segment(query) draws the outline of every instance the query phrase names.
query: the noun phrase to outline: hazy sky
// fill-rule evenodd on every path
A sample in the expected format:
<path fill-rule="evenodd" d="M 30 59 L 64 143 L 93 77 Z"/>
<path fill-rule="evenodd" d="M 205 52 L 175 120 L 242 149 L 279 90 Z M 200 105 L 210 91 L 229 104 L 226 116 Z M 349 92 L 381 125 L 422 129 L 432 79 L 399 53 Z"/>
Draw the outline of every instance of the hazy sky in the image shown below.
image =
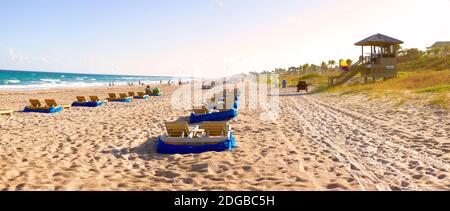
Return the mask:
<path fill-rule="evenodd" d="M 361 50 L 354 43 L 375 33 L 382 33 L 399 39 L 405 42 L 404 47 L 415 47 L 424 48 L 439 40 L 446 41 L 450 40 L 450 28 L 447 24 L 450 20 L 450 0 L 287 0 L 71 0 L 0 0 L 0 69 L 17 69 L 95 73 L 135 74 L 146 75 L 187 75 L 203 73 L 207 76 L 220 76 L 252 71 L 259 71 L 280 67 L 298 66 L 304 63 L 318 63 L 331 59 L 350 58 L 357 59 Z"/>

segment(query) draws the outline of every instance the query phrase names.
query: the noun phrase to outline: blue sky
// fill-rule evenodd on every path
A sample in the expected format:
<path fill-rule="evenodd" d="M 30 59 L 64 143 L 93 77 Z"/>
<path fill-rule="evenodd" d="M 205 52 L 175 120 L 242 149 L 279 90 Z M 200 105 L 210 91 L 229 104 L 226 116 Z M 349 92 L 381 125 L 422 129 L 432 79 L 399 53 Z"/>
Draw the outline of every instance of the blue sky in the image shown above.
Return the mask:
<path fill-rule="evenodd" d="M 0 69 L 23 69 L 55 71 L 155 75 L 189 75 L 200 72 L 221 75 L 297 65 L 307 62 L 318 63 L 323 60 L 356 57 L 360 50 L 352 44 L 372 34 L 384 33 L 406 41 L 406 46 L 425 47 L 435 41 L 450 37 L 450 30 L 435 20 L 449 20 L 450 16 L 445 10 L 450 4 L 448 0 L 423 1 L 415 0 L 399 0 L 395 1 L 381 0 L 380 4 L 389 6 L 367 8 L 369 1 L 360 0 L 211 0 L 61 0 L 0 0 Z M 432 33 L 420 33 L 421 29 L 434 31 Z M 428 24 L 431 20 L 437 24 Z"/>

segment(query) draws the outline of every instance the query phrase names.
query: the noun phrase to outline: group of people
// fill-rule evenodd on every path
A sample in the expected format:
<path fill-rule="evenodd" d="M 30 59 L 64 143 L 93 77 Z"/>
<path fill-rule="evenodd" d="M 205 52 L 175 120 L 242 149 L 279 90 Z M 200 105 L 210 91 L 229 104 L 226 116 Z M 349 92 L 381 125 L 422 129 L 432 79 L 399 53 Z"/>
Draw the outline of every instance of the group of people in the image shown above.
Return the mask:
<path fill-rule="evenodd" d="M 169 80 L 168 81 L 168 85 L 170 86 L 175 83 L 175 81 Z M 187 84 L 182 82 L 184 81 L 180 80 L 179 80 L 178 83 L 179 87 L 180 86 L 184 84 Z M 160 81 L 160 84 L 164 83 L 162 82 L 164 81 Z"/>

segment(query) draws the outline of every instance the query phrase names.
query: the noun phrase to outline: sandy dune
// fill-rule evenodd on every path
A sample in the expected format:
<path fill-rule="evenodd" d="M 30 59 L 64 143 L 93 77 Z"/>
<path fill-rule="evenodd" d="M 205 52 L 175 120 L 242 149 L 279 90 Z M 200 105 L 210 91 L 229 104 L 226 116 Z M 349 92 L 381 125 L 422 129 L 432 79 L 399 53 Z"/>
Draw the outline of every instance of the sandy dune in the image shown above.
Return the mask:
<path fill-rule="evenodd" d="M 260 119 L 261 109 L 253 110 L 240 109 L 238 119 L 232 122 L 235 136 L 239 146 L 235 151 L 220 153 L 207 153 L 195 155 L 160 155 L 155 152 L 155 138 L 164 132 L 162 122 L 189 115 L 188 111 L 171 109 L 170 95 L 176 87 L 166 87 L 162 87 L 166 96 L 127 104 L 113 103 L 97 108 L 74 108 L 54 115 L 17 113 L 7 122 L 0 119 L 0 190 L 450 190 L 450 120 L 448 112 L 432 108 L 411 106 L 395 107 L 387 101 L 370 101 L 360 96 L 349 97 L 317 95 L 313 96 L 295 95 L 280 96 L 280 115 L 276 121 L 264 121 Z M 70 103 L 75 96 L 96 94 L 106 97 L 107 92 L 137 91 L 141 88 L 118 87 L 113 89 L 99 88 L 12 93 L 0 92 L 0 108 L 18 110 L 27 104 L 27 98 L 44 98 L 52 96 L 62 103 Z"/>

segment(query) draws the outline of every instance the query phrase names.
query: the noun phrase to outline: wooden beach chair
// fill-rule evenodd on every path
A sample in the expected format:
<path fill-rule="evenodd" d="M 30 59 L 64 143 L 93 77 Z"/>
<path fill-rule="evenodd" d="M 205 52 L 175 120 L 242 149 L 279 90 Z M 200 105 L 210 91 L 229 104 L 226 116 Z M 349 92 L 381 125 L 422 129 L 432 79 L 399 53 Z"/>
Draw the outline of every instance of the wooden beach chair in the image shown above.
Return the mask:
<path fill-rule="evenodd" d="M 39 101 L 41 100 L 35 99 L 29 99 L 30 105 L 31 106 L 27 106 L 27 108 L 32 109 L 36 109 L 43 110 L 51 108 L 47 106 L 42 106 L 41 102 Z"/>
<path fill-rule="evenodd" d="M 136 96 L 134 92 L 128 92 L 128 96 L 133 98 L 134 97 Z"/>
<path fill-rule="evenodd" d="M 189 127 L 187 123 L 188 122 L 166 122 L 165 125 L 168 137 L 188 137 L 190 134 Z"/>
<path fill-rule="evenodd" d="M 126 93 L 120 93 L 119 95 L 121 99 L 125 99 L 129 98 Z"/>
<path fill-rule="evenodd" d="M 200 106 L 202 107 L 198 106 L 199 107 L 194 106 L 193 111 L 194 114 L 208 114 L 209 112 L 208 108 L 204 107 L 206 106 Z"/>
<path fill-rule="evenodd" d="M 89 96 L 91 102 L 101 102 L 106 103 L 109 101 L 107 100 L 102 100 L 97 96 Z"/>
<path fill-rule="evenodd" d="M 109 98 L 106 99 L 108 100 L 117 100 L 118 99 L 115 93 L 109 93 L 108 96 L 109 94 Z"/>
<path fill-rule="evenodd" d="M 78 103 L 83 103 L 87 102 L 86 98 L 83 96 L 77 96 L 76 98 Z"/>
<path fill-rule="evenodd" d="M 203 125 L 203 129 L 207 137 L 219 136 L 220 137 L 227 137 L 230 130 L 231 130 L 231 126 L 226 122 L 204 122 Z"/>
<path fill-rule="evenodd" d="M 60 106 L 64 108 L 62 109 L 70 109 L 71 107 L 71 105 L 60 105 L 55 101 L 57 100 L 51 99 L 45 99 L 45 101 L 47 105 L 47 106 L 52 107 L 56 107 Z"/>
<path fill-rule="evenodd" d="M 89 97 L 92 103 L 93 102 L 101 102 L 100 98 L 97 96 L 89 96 Z"/>
<path fill-rule="evenodd" d="M 140 97 L 144 97 L 146 94 L 143 92 L 138 92 L 138 96 Z"/>
<path fill-rule="evenodd" d="M 12 110 L 0 110 L 0 115 L 3 115 L 8 116 L 7 120 L 9 120 L 11 118 L 14 111 Z"/>
<path fill-rule="evenodd" d="M 42 105 L 40 101 L 41 100 L 35 99 L 31 99 L 29 100 L 31 107 L 35 108 L 39 108 L 43 106 Z"/>
<path fill-rule="evenodd" d="M 197 136 L 197 134 L 202 132 L 204 131 L 198 130 L 198 126 L 196 126 L 193 128 L 189 128 L 189 126 L 187 122 L 166 122 L 165 125 L 167 134 L 165 135 L 168 137 L 184 138 L 188 137 L 192 138 L 195 136 Z"/>

